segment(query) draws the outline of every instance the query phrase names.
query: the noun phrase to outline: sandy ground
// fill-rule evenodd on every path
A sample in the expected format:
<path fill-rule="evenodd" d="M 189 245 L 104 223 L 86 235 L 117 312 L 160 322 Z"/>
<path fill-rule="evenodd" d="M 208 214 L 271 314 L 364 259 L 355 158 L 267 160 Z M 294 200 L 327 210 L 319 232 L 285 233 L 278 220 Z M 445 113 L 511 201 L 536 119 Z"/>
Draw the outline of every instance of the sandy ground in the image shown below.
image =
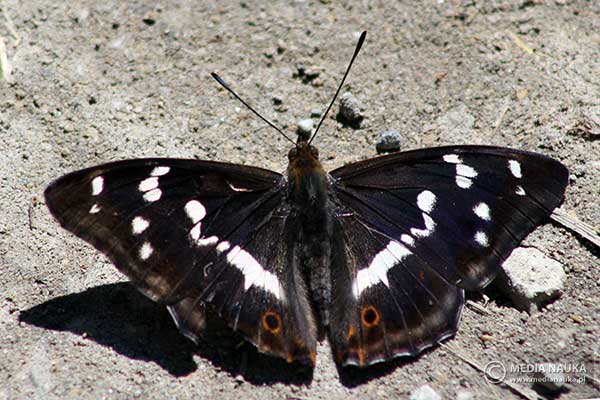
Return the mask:
<path fill-rule="evenodd" d="M 427 1 L 391 6 L 386 2 L 295 1 L 278 3 L 183 1 L 154 2 L 9 0 L 1 2 L 0 34 L 4 39 L 13 83 L 0 82 L 0 398 L 324 398 L 405 398 L 416 388 L 427 383 L 446 399 L 470 393 L 475 398 L 520 398 L 506 387 L 488 384 L 481 373 L 454 354 L 462 354 L 481 366 L 496 359 L 508 366 L 544 362 L 584 364 L 588 378 L 585 383 L 570 383 L 560 399 L 598 396 L 599 390 L 600 279 L 597 249 L 558 225 L 546 224 L 529 236 L 524 245 L 534 246 L 563 264 L 568 277 L 562 297 L 532 316 L 517 310 L 492 285 L 484 292 L 490 299 L 485 316 L 466 307 L 458 335 L 447 343 L 451 349 L 439 347 L 418 357 L 361 371 L 337 371 L 326 343 L 319 348 L 318 364 L 313 373 L 257 356 L 250 345 L 240 345 L 234 336 L 219 333 L 198 348 L 178 333 L 165 310 L 137 293 L 102 255 L 58 227 L 43 203 L 42 191 L 52 179 L 72 170 L 111 160 L 150 156 L 190 157 L 246 163 L 284 172 L 288 144 L 224 92 L 208 75 L 216 70 L 278 125 L 293 131 L 297 120 L 310 117 L 312 108 L 324 109 L 343 73 L 361 29 L 370 33 L 346 86 L 363 104 L 368 117 L 361 130 L 342 125 L 331 114 L 316 142 L 328 169 L 374 155 L 376 134 L 387 128 L 402 132 L 405 149 L 458 143 L 493 144 L 542 152 L 563 161 L 572 173 L 564 207 L 581 220 L 597 227 L 600 220 L 600 142 L 588 130 L 575 128 L 588 118 L 600 119 L 600 3 L 596 1 L 499 0 L 492 2 Z M 299 64 L 319 69 L 319 77 L 307 84 L 296 76 Z M 470 298 L 483 305 L 485 298 L 477 293 Z"/>

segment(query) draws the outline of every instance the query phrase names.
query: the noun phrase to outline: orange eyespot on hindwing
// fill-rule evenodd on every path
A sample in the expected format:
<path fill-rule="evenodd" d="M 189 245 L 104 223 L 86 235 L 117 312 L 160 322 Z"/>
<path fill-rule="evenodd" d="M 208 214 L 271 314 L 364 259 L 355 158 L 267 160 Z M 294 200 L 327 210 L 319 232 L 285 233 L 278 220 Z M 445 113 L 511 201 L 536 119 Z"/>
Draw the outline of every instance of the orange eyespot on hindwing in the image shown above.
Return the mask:
<path fill-rule="evenodd" d="M 263 314 L 262 320 L 263 328 L 269 332 L 273 334 L 277 334 L 280 332 L 282 323 L 280 315 L 277 313 L 272 311 L 268 311 Z"/>
<path fill-rule="evenodd" d="M 380 320 L 379 312 L 377 310 L 374 306 L 366 306 L 361 309 L 361 319 L 364 326 L 369 327 L 377 326 L 379 324 Z"/>

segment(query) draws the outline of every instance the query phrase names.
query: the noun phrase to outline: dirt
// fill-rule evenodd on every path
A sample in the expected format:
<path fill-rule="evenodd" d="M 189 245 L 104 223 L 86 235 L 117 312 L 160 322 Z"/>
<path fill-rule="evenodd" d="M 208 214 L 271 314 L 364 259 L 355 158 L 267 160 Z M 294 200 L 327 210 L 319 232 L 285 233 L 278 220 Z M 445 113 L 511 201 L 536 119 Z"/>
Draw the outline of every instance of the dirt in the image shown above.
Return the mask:
<path fill-rule="evenodd" d="M 391 5 L 386 2 L 336 2 L 330 1 L 256 2 L 163 1 L 158 3 L 104 1 L 70 2 L 7 0 L 1 3 L 0 36 L 4 38 L 12 82 L 0 81 L 0 352 L 0 399 L 49 398 L 391 398 L 405 397 L 425 383 L 446 399 L 470 394 L 475 398 L 522 398 L 513 389 L 487 383 L 482 373 L 455 354 L 460 354 L 481 367 L 494 360 L 509 366 L 546 362 L 585 365 L 585 382 L 570 382 L 555 397 L 563 399 L 599 396 L 600 275 L 597 248 L 558 225 L 547 223 L 524 241 L 562 263 L 568 276 L 562 296 L 532 316 L 517 310 L 493 286 L 469 298 L 487 309 L 486 316 L 466 307 L 459 332 L 453 339 L 415 359 L 404 359 L 365 370 L 337 370 L 326 342 L 318 348 L 318 363 L 313 373 L 258 355 L 234 336 L 217 334 L 198 348 L 178 333 L 165 310 L 137 293 L 102 255 L 58 227 L 44 205 L 42 193 L 50 181 L 67 172 L 111 160 L 153 156 L 187 157 L 237 162 L 285 172 L 289 144 L 220 88 L 209 75 L 215 70 L 277 125 L 293 134 L 297 120 L 310 117 L 313 108 L 325 109 L 346 67 L 361 30 L 368 30 L 367 40 L 345 87 L 363 104 L 366 116 L 359 130 L 336 121 L 337 104 L 316 140 L 327 169 L 376 155 L 375 140 L 380 131 L 394 129 L 403 134 L 403 149 L 462 143 L 499 145 L 541 152 L 562 161 L 572 172 L 564 207 L 581 220 L 597 227 L 600 220 L 600 143 L 590 130 L 576 128 L 600 117 L 600 3 L 595 1 L 541 0 L 478 2 L 430 1 Z M 310 80 L 297 75 L 301 65 L 312 73 Z M 532 397 L 531 384 L 517 384 Z"/>

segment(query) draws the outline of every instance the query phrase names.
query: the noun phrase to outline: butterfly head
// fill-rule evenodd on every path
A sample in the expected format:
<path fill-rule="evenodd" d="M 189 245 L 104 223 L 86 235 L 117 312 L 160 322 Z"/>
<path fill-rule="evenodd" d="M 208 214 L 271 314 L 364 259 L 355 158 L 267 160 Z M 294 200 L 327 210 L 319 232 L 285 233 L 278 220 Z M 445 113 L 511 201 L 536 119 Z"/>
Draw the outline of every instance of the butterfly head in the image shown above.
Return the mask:
<path fill-rule="evenodd" d="M 291 148 L 288 154 L 288 157 L 290 164 L 302 164 L 319 163 L 319 154 L 318 149 L 299 137 L 299 139 L 295 147 Z"/>
<path fill-rule="evenodd" d="M 289 187 L 293 199 L 306 205 L 312 205 L 323 202 L 326 197 L 326 174 L 319 160 L 319 154 L 317 148 L 311 145 L 306 141 L 299 139 L 295 147 L 290 150 L 288 154 L 289 163 L 288 170 Z"/>

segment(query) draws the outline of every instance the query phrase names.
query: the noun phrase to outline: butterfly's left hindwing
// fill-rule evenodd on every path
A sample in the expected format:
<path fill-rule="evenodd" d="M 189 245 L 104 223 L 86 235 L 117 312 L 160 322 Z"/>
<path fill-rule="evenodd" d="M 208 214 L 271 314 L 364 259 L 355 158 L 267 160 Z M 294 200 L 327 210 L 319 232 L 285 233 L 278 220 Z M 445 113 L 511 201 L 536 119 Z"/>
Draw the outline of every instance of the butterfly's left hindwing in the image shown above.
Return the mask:
<path fill-rule="evenodd" d="M 309 363 L 313 362 L 316 343 L 310 312 L 302 308 L 307 304 L 305 291 L 285 274 L 289 251 L 287 242 L 278 240 L 289 230 L 286 203 L 282 201 L 285 192 L 283 177 L 276 173 L 258 168 L 206 161 L 166 159 L 142 159 L 111 163 L 71 173 L 52 183 L 45 191 L 47 206 L 62 226 L 90 243 L 108 256 L 115 265 L 131 279 L 135 286 L 152 299 L 167 304 L 178 326 L 188 337 L 197 337 L 204 325 L 204 305 L 210 305 L 235 329 L 240 331 L 264 352 Z M 290 293 L 297 297 L 290 307 Z"/>
<path fill-rule="evenodd" d="M 330 329 L 333 350 L 340 363 L 366 365 L 404 354 L 414 354 L 456 332 L 463 299 L 463 288 L 473 290 L 485 287 L 497 274 L 501 264 L 515 247 L 561 203 L 567 183 L 568 171 L 558 162 L 542 155 L 509 149 L 481 146 L 456 146 L 411 151 L 373 159 L 343 167 L 332 172 L 332 194 L 336 209 L 338 231 L 337 258 L 347 260 L 342 263 L 333 262 L 333 292 L 338 293 L 333 308 L 350 309 L 354 312 L 338 313 Z"/>

